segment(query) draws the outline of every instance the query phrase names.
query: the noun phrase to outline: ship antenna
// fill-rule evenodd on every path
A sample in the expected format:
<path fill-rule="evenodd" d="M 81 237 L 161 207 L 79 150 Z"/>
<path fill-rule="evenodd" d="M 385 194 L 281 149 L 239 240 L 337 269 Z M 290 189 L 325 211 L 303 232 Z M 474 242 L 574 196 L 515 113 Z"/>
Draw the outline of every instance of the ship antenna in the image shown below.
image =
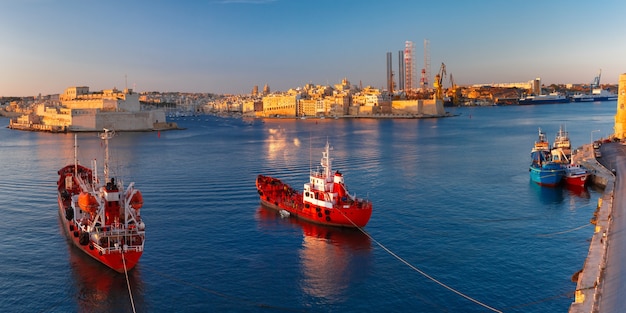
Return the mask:
<path fill-rule="evenodd" d="M 78 176 L 77 169 L 78 164 L 77 155 L 77 147 L 78 149 L 77 140 L 77 134 L 75 134 L 74 151 L 74 177 L 76 177 Z"/>
<path fill-rule="evenodd" d="M 108 140 L 114 136 L 114 131 L 110 131 L 109 129 L 104 128 L 104 132 L 100 136 L 100 137 L 103 141 L 104 139 L 105 149 L 104 171 L 105 182 L 109 182 L 109 151 Z"/>

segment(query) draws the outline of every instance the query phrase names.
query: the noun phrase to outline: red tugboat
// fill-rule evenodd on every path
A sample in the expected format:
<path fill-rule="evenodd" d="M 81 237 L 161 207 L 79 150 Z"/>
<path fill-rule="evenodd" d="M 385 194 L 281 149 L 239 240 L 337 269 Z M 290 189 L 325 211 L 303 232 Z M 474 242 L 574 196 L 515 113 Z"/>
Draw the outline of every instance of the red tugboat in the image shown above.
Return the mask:
<path fill-rule="evenodd" d="M 276 178 L 260 175 L 256 178 L 256 186 L 263 206 L 279 211 L 283 215 L 292 215 L 298 218 L 319 224 L 343 227 L 364 227 L 368 222 L 372 213 L 372 204 L 369 200 L 359 199 L 354 195 L 350 195 L 344 183 L 343 175 L 338 171 L 332 172 L 332 160 L 329 156 L 330 147 L 327 141 L 320 164 L 322 168 L 311 172 L 309 182 L 304 185 L 304 192 L 301 193 Z"/>
<path fill-rule="evenodd" d="M 122 273 L 132 269 L 138 262 L 143 252 L 145 239 L 145 225 L 142 221 L 139 212 L 143 204 L 143 199 L 139 190 L 135 189 L 133 182 L 124 190 L 123 184 L 113 178 L 109 179 L 109 173 L 108 164 L 109 160 L 108 141 L 115 134 L 105 128 L 105 132 L 100 135 L 105 147 L 104 178 L 105 184 L 101 184 L 96 172 L 96 163 L 93 159 L 92 169 L 78 164 L 75 145 L 74 164 L 68 165 L 58 171 L 59 179 L 57 183 L 59 212 L 65 232 L 68 238 L 74 245 L 87 254 L 115 271 Z"/>

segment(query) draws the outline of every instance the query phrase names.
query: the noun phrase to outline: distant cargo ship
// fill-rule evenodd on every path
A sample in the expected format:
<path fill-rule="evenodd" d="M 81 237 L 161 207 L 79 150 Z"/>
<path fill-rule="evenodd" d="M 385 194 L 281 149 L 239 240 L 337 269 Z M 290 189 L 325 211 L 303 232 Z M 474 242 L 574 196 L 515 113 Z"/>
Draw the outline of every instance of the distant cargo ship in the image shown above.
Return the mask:
<path fill-rule="evenodd" d="M 619 97 L 615 94 L 605 89 L 595 88 L 591 94 L 578 93 L 571 96 L 571 101 L 576 102 L 583 102 L 604 101 L 615 101 Z"/>
<path fill-rule="evenodd" d="M 520 98 L 518 103 L 521 105 L 540 104 L 566 103 L 570 102 L 569 98 L 568 98 L 563 95 L 559 93 L 549 93 L 551 94 L 531 95 Z"/>

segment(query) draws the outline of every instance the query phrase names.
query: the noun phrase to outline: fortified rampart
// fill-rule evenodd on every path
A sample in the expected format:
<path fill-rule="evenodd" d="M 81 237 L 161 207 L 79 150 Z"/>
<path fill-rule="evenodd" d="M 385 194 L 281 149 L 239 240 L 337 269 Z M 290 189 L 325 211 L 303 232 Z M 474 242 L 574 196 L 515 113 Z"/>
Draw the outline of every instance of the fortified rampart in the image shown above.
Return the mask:
<path fill-rule="evenodd" d="M 438 99 L 428 99 L 424 100 L 392 100 L 392 114 L 405 114 L 424 115 L 441 116 L 445 115 L 445 110 L 443 105 L 443 101 Z"/>
<path fill-rule="evenodd" d="M 11 120 L 9 128 L 24 130 L 61 132 L 68 131 L 100 131 L 105 128 L 120 131 L 144 131 L 177 128 L 176 123 L 166 123 L 165 111 L 159 110 L 141 111 L 138 94 L 129 89 L 121 90 L 113 89 L 90 93 L 88 87 L 71 87 L 66 89 L 64 93 L 60 98 L 62 106 L 49 107 L 43 104 L 38 105 L 34 113 Z"/>

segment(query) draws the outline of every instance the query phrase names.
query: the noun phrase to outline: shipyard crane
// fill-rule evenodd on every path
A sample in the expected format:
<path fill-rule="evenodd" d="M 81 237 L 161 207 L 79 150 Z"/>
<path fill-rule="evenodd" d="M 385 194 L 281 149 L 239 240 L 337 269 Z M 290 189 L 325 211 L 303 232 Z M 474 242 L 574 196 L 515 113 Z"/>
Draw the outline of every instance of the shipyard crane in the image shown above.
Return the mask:
<path fill-rule="evenodd" d="M 601 69 L 600 68 L 598 75 L 595 77 L 591 83 L 590 89 L 593 90 L 595 88 L 599 88 L 600 86 Z"/>
<path fill-rule="evenodd" d="M 455 83 L 453 78 L 453 74 L 451 73 L 449 76 L 451 87 L 454 91 L 457 87 Z"/>
<path fill-rule="evenodd" d="M 446 67 L 444 63 L 442 61 L 439 73 L 435 75 L 435 80 L 434 78 L 433 86 L 435 89 L 435 99 L 443 99 L 443 82 L 444 76 L 445 78 L 447 74 L 446 71 Z"/>
<path fill-rule="evenodd" d="M 457 86 L 454 80 L 453 75 L 451 72 L 449 76 L 451 86 L 452 102 L 454 105 L 458 104 L 460 96 L 460 92 L 457 88 Z"/>

